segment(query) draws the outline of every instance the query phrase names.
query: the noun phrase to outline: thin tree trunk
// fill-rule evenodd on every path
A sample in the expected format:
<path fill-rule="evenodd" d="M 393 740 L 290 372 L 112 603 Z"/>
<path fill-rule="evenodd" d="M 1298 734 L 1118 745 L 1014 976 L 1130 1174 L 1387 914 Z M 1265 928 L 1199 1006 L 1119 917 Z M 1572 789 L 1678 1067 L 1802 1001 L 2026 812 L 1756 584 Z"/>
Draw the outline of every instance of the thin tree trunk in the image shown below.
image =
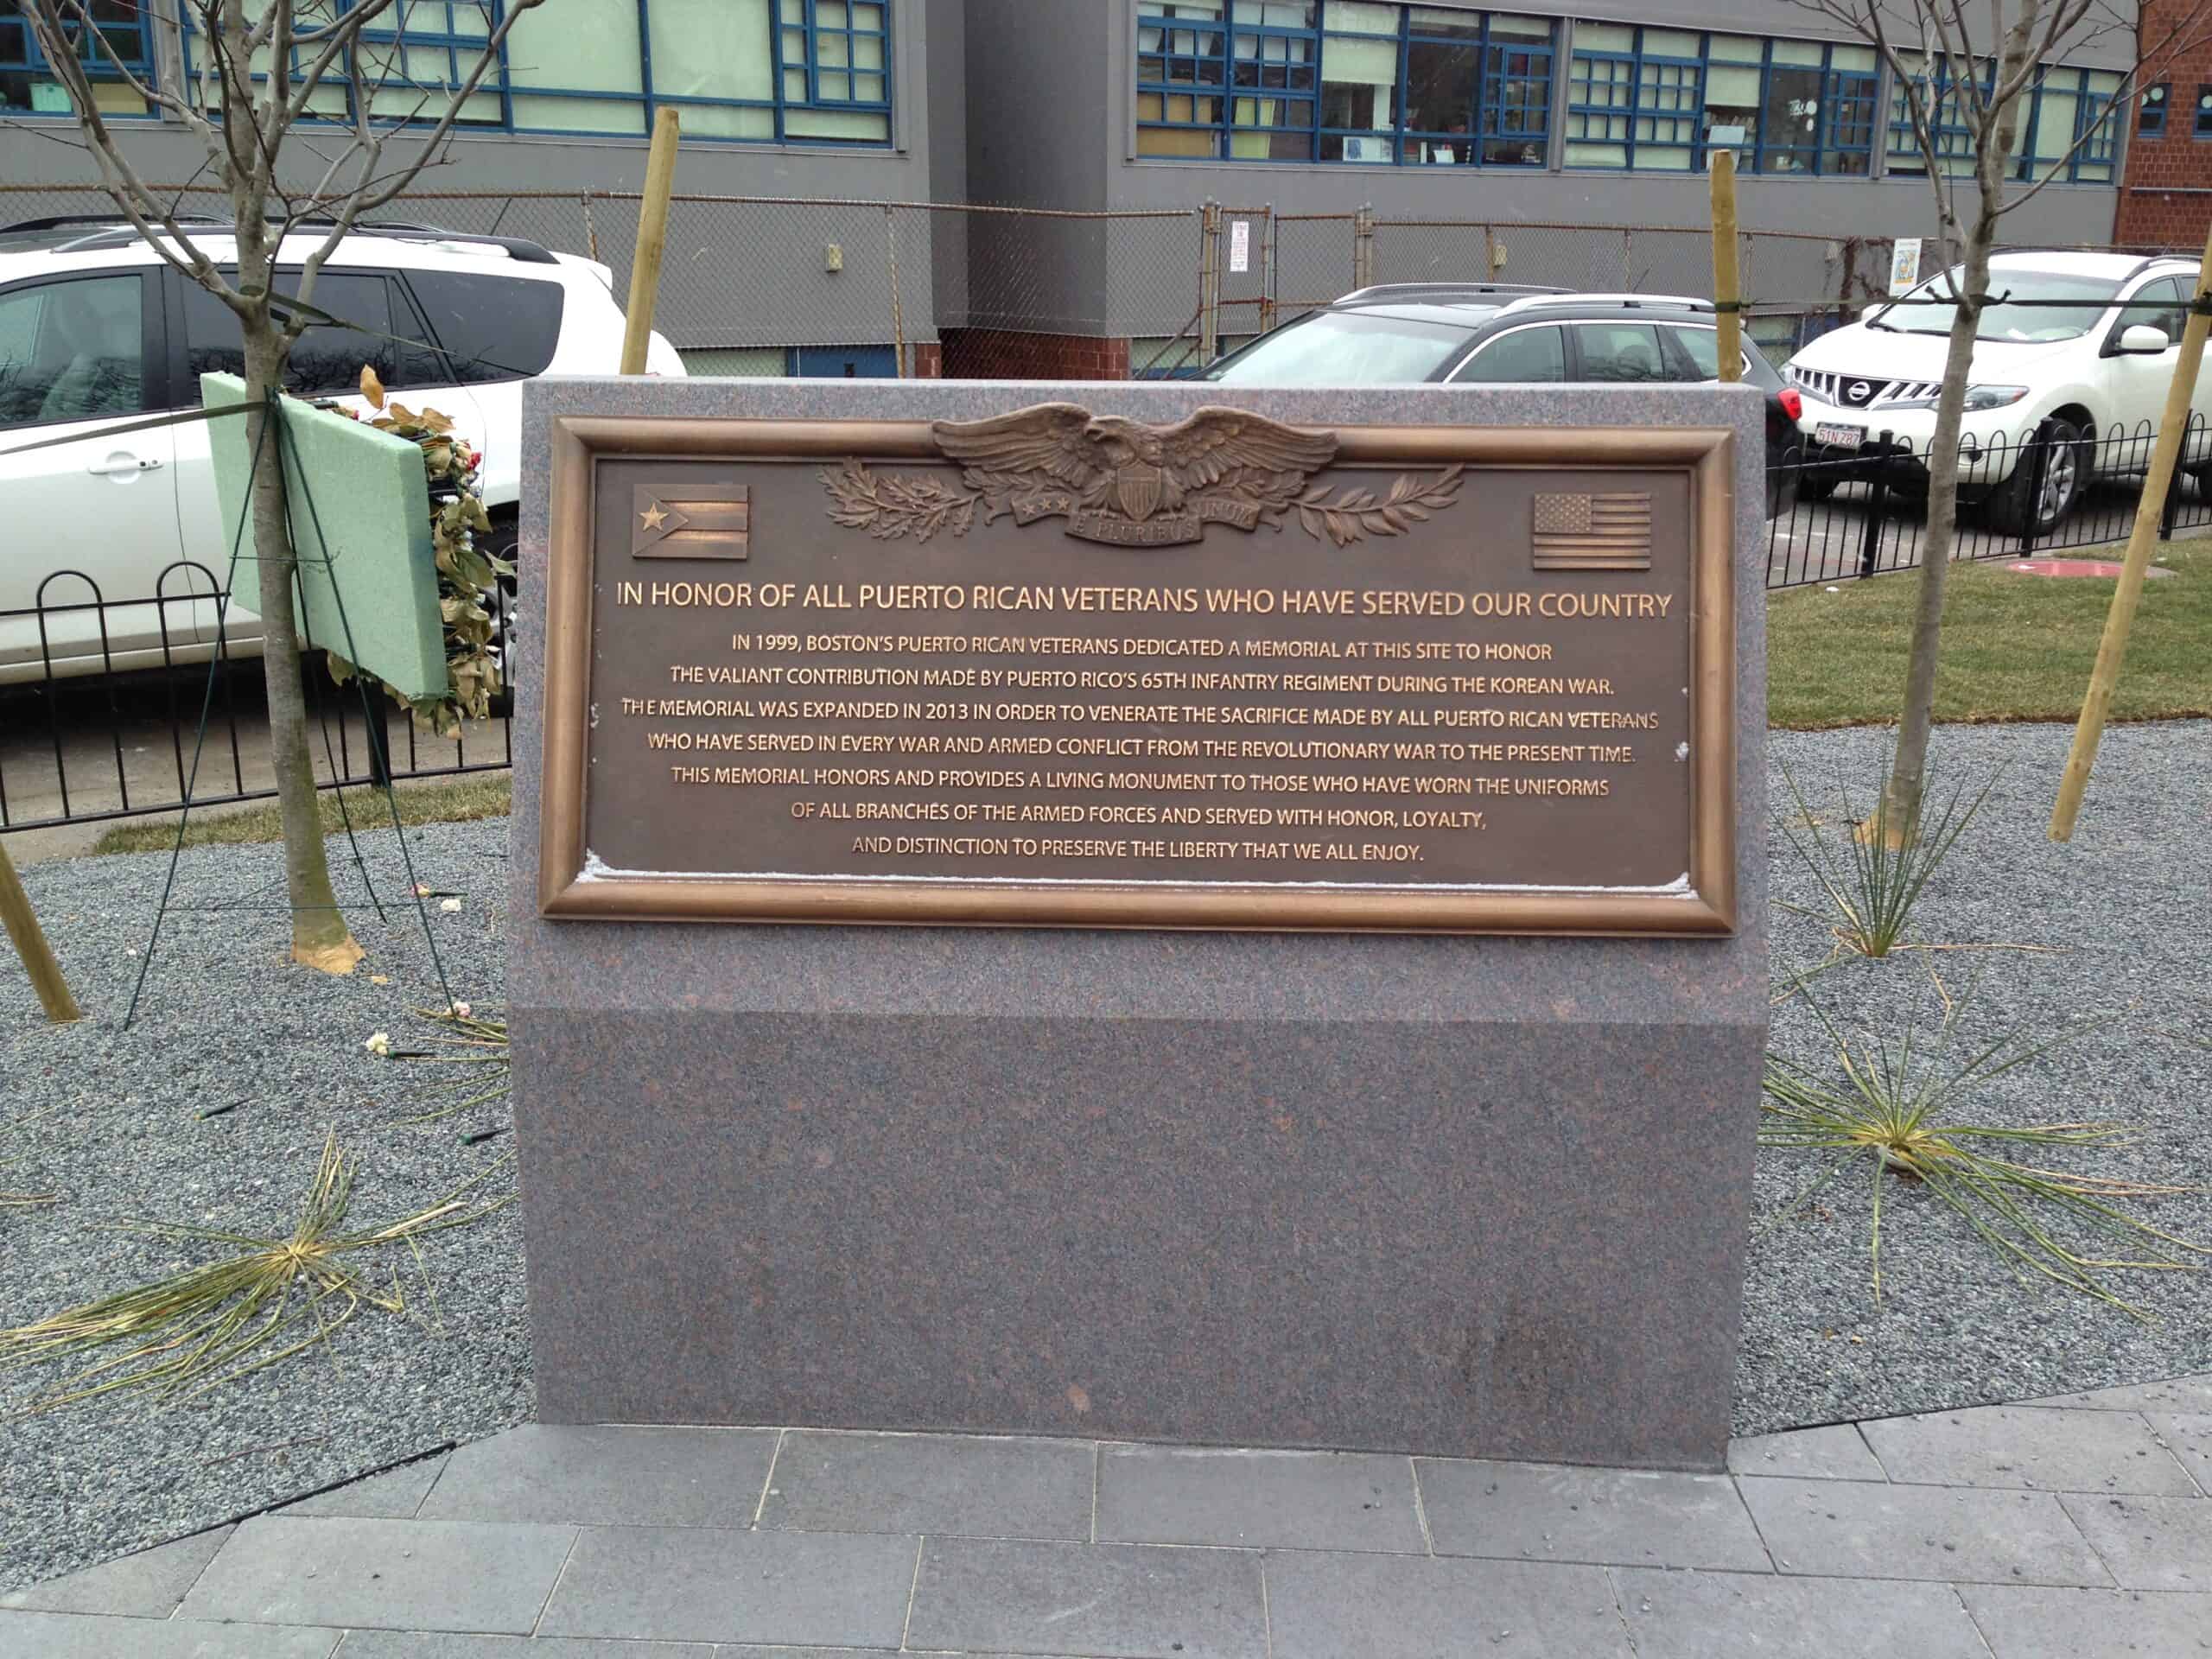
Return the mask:
<path fill-rule="evenodd" d="M 1959 301 L 1953 317 L 1936 424 L 1926 460 L 1929 479 L 1927 518 L 1904 702 L 1892 766 L 1876 819 L 1861 831 L 1871 841 L 1876 830 L 1893 849 L 1912 836 L 1925 783 L 1948 570 L 1955 539 L 1960 435 L 1984 296 L 1988 291 L 1990 256 L 2018 125 L 2020 99 L 2016 95 L 1997 109 L 1975 158 L 1976 207 L 1962 243 Z M 2020 0 L 2020 10 L 2006 37 L 1995 84 L 2008 85 L 2028 60 L 2043 0 Z M 1944 240 L 1957 230 L 1947 210 Z M 2017 465 L 2028 465 L 2031 452 L 2024 448 Z M 1928 165 L 1938 168 L 1942 158 L 1930 155 Z"/>
<path fill-rule="evenodd" d="M 1921 570 L 1910 641 L 1908 673 L 1895 753 L 1879 814 L 1883 836 L 1894 848 L 1910 835 L 1924 785 L 1948 573 L 1955 537 L 1960 433 L 1979 321 L 1979 306 L 1961 302 L 1954 317 L 1936 426 L 1926 460 L 1929 482 Z M 1961 288 L 1968 295 L 1986 292 L 1994 219 L 1984 210 L 1965 240 Z"/>
<path fill-rule="evenodd" d="M 272 763 L 283 836 L 288 893 L 292 916 L 292 956 L 303 963 L 335 974 L 349 973 L 363 956 L 337 905 L 328 871 L 314 777 L 293 594 L 295 555 L 289 536 L 285 480 L 278 432 L 270 426 L 268 400 L 270 389 L 281 385 L 283 351 L 272 324 L 265 320 L 245 326 L 247 452 L 258 458 L 250 483 Z"/>

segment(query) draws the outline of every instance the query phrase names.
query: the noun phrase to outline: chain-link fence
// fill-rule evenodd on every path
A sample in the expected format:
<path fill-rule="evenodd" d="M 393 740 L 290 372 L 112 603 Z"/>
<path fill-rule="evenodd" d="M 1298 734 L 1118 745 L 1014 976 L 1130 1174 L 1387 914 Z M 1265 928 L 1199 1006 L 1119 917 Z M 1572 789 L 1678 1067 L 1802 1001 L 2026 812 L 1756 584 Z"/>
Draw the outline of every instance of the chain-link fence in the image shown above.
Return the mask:
<path fill-rule="evenodd" d="M 1500 282 L 1605 293 L 1709 294 L 1712 241 L 1707 227 L 1379 218 L 1372 212 L 1280 214 L 1266 205 L 1104 212 L 854 200 L 683 194 L 672 199 L 656 321 L 696 373 L 939 376 L 1002 378 L 1115 379 L 1192 374 L 1239 342 L 1370 283 Z M 1893 245 L 1886 238 L 1757 231 L 1742 233 L 1740 266 L 1750 334 L 1778 360 L 1887 291 Z M 495 192 L 421 188 L 400 199 L 380 218 L 464 233 L 517 236 L 607 264 L 617 295 L 626 295 L 640 200 L 635 193 L 599 190 Z M 0 184 L 0 224 L 63 214 L 113 215 L 108 197 L 83 185 Z M 219 217 L 225 200 L 212 186 L 161 187 L 182 213 Z"/>

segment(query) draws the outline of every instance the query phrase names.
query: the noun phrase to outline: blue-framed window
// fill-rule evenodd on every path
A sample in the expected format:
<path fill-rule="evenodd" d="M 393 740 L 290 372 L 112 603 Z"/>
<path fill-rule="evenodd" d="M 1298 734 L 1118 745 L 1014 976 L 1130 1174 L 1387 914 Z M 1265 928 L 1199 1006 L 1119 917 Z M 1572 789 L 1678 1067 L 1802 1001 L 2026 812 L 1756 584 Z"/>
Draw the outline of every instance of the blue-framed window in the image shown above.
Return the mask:
<path fill-rule="evenodd" d="M 73 19 L 77 55 L 86 67 L 103 116 L 142 118 L 155 112 L 116 69 L 118 62 L 143 86 L 156 86 L 149 14 L 142 0 L 91 0 L 91 29 Z M 0 12 L 0 115 L 68 115 L 73 112 L 64 83 L 54 76 L 27 19 L 11 3 Z"/>
<path fill-rule="evenodd" d="M 2117 101 L 2123 77 L 2117 72 L 2047 67 L 2037 77 L 2033 104 L 2020 142 L 2021 157 L 2016 174 L 2024 181 L 2056 174 L 2070 182 L 2111 183 L 2118 175 L 2120 111 Z"/>
<path fill-rule="evenodd" d="M 645 135 L 661 104 L 679 108 L 686 139 L 887 147 L 892 143 L 893 0 L 559 0 L 523 14 L 460 118 L 471 127 L 577 136 Z M 503 0 L 398 0 L 364 36 L 363 79 L 385 82 L 370 113 L 378 120 L 435 119 L 477 62 L 489 33 L 503 17 Z M 326 74 L 310 113 L 333 120 L 352 119 L 353 92 L 342 74 Z M 187 26 L 187 66 L 192 67 L 194 40 Z M 325 0 L 342 9 L 355 0 Z"/>
<path fill-rule="evenodd" d="M 1972 176 L 1975 162 L 1974 139 L 1967 121 L 1967 86 L 1949 58 L 1940 56 L 1930 62 L 1915 54 L 1903 54 L 1899 60 L 1913 86 L 1918 88 L 1942 173 L 1946 176 Z M 1888 136 L 1887 169 L 1891 174 L 1926 175 L 1929 164 L 1914 126 L 1905 84 L 1901 80 L 1892 90 Z M 1996 65 L 1985 61 L 1980 69 L 1980 83 L 1986 92 L 1993 84 Z"/>
<path fill-rule="evenodd" d="M 1542 165 L 1550 134 L 1554 23 L 1543 18 L 1383 0 L 1141 0 L 1136 72 L 1137 152 L 1143 156 L 1396 164 Z"/>
<path fill-rule="evenodd" d="M 2197 88 L 2192 131 L 2193 137 L 2200 140 L 2212 138 L 2212 83 L 2200 83 Z"/>
<path fill-rule="evenodd" d="M 2152 138 L 2162 137 L 2166 130 L 2167 115 L 2171 100 L 2171 81 L 2162 81 L 2143 88 L 2139 95 L 2137 131 L 2139 137 Z"/>
<path fill-rule="evenodd" d="M 1718 149 L 1733 149 L 1741 170 L 1772 174 L 1864 175 L 1872 171 L 1878 82 L 1874 49 L 1858 46 L 1587 22 L 1576 25 L 1569 61 L 1566 166 L 1576 168 L 1619 168 L 1677 172 L 1704 168 Z"/>
<path fill-rule="evenodd" d="M 801 0 L 799 6 L 782 5 L 780 55 L 788 102 L 837 108 L 889 109 L 888 64 L 889 28 L 887 7 L 864 0 Z"/>
<path fill-rule="evenodd" d="M 1624 168 L 1641 170 L 1690 171 L 1700 165 L 1703 145 L 1707 38 L 1696 32 L 1616 24 L 1577 22 L 1573 35 L 1567 80 L 1565 164 L 1570 168 Z"/>
<path fill-rule="evenodd" d="M 1872 47 L 1778 40 L 1767 42 L 1756 133 L 1758 147 L 1751 165 L 1761 173 L 1864 176 L 1872 171 L 1878 94 L 1878 58 Z"/>

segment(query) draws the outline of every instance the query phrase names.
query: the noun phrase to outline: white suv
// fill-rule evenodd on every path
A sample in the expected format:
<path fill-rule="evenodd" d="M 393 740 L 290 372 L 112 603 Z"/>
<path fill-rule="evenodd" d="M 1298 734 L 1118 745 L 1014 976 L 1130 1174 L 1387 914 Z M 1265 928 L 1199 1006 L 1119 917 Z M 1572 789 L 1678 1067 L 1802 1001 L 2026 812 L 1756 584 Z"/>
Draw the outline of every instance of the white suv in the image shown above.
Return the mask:
<path fill-rule="evenodd" d="M 0 683 L 205 660 L 216 647 L 216 593 L 228 571 L 232 532 L 217 510 L 207 423 L 190 421 L 103 435 L 103 429 L 199 404 L 201 372 L 242 372 L 242 347 L 233 314 L 162 259 L 128 225 L 113 220 L 39 220 L 0 230 Z M 520 382 L 540 373 L 610 374 L 618 371 L 625 324 L 605 266 L 515 238 L 466 236 L 419 226 L 377 226 L 346 238 L 317 278 L 312 305 L 354 327 L 310 326 L 292 352 L 289 389 L 359 408 L 359 369 L 370 364 L 391 393 L 411 407 L 436 406 L 481 453 L 483 499 L 507 541 L 520 491 Z M 252 581 L 241 580 L 221 627 L 232 654 L 257 653 L 261 632 Z M 185 230 L 219 267 L 235 262 L 235 238 L 221 226 Z M 280 288 L 321 238 L 305 232 L 279 249 Z M 654 334 L 648 370 L 671 377 L 684 372 L 673 347 Z"/>
<path fill-rule="evenodd" d="M 2047 530 L 2065 515 L 2093 475 L 2144 471 L 2171 378 L 2196 269 L 2191 260 L 2113 254 L 2022 253 L 1997 254 L 1991 261 L 1992 304 L 1982 313 L 1961 430 L 1961 499 L 1985 501 L 1993 524 L 2005 531 Z M 1795 356 L 1782 372 L 1801 393 L 1808 467 L 1800 494 L 1815 499 L 1848 474 L 1852 459 L 1877 452 L 1882 431 L 1924 457 L 1932 435 L 1954 310 L 1949 304 L 1881 304 L 1859 322 L 1820 337 Z M 2183 461 L 2202 486 L 2208 452 L 2201 423 Z M 1913 289 L 1908 300 L 1939 299 L 1952 291 L 1942 277 Z M 2199 378 L 2194 411 L 2212 416 L 2212 376 Z"/>

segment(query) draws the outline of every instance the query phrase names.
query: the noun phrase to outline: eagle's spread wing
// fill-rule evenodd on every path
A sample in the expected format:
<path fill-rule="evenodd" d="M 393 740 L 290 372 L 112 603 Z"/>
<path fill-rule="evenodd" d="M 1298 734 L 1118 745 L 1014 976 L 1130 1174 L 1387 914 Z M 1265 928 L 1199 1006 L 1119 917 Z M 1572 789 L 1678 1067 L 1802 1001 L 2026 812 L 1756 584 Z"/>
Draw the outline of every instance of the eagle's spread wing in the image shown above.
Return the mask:
<path fill-rule="evenodd" d="M 1269 474 L 1309 474 L 1328 465 L 1335 456 L 1338 442 L 1333 435 L 1306 433 L 1241 410 L 1209 407 L 1160 434 L 1167 468 L 1185 490 L 1203 489 L 1241 467 Z"/>
<path fill-rule="evenodd" d="M 1040 473 L 1076 491 L 1086 490 L 1110 468 L 1098 442 L 1084 435 L 1091 417 L 1084 409 L 1067 404 L 1048 404 L 976 422 L 934 422 L 932 429 L 942 452 L 969 467 L 995 473 Z"/>

